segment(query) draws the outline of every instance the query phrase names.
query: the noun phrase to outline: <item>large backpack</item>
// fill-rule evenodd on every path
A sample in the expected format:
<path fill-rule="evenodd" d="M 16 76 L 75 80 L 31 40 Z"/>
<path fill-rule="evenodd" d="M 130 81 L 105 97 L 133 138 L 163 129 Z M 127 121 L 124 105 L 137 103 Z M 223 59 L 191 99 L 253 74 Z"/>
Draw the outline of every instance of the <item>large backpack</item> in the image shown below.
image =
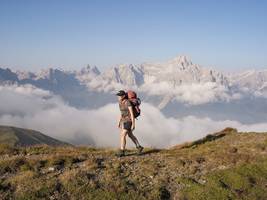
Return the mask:
<path fill-rule="evenodd" d="M 141 101 L 137 96 L 136 92 L 132 91 L 133 90 L 128 90 L 127 93 L 128 100 L 129 100 L 131 104 L 132 104 L 134 117 L 137 118 L 139 115 L 140 117 L 141 111 L 141 109 L 139 107 L 141 103 Z"/>

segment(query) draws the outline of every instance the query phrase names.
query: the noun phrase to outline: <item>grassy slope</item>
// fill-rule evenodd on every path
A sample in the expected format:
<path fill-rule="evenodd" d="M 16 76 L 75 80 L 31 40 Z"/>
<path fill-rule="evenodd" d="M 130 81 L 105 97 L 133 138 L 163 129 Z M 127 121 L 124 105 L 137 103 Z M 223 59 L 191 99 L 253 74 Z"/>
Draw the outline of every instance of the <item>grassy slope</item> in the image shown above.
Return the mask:
<path fill-rule="evenodd" d="M 5 126 L 0 126 L 0 144 L 8 144 L 12 146 L 24 146 L 40 144 L 55 145 L 62 145 L 67 144 L 60 141 L 45 135 L 37 131 L 26 129 L 19 128 L 15 127 Z"/>
<path fill-rule="evenodd" d="M 238 133 L 232 129 L 227 129 L 221 132 L 198 141 L 177 146 L 170 149 L 146 149 L 144 155 L 139 156 L 135 155 L 133 150 L 129 151 L 129 155 L 122 158 L 115 157 L 113 149 L 97 149 L 86 147 L 57 147 L 39 146 L 23 148 L 14 148 L 3 146 L 0 150 L 0 199 L 47 199 L 51 198 L 58 199 L 163 199 L 267 199 L 267 133 Z"/>

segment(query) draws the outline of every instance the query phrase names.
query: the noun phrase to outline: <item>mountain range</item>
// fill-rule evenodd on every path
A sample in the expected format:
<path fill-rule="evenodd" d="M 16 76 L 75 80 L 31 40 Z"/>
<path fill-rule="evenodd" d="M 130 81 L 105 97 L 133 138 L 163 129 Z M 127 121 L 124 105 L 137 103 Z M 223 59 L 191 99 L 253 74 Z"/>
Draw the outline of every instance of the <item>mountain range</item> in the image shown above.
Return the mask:
<path fill-rule="evenodd" d="M 44 69 L 38 72 L 24 71 L 15 71 L 8 68 L 0 68 L 0 85 L 21 85 L 30 84 L 34 86 L 51 92 L 62 97 L 68 104 L 77 108 L 98 108 L 108 103 L 113 103 L 117 101 L 113 94 L 120 89 L 133 89 L 137 91 L 143 101 L 150 103 L 158 107 L 162 112 L 168 116 L 179 117 L 191 115 L 202 117 L 209 117 L 222 120 L 230 119 L 248 123 L 253 123 L 267 120 L 265 114 L 267 91 L 267 70 L 251 70 L 239 73 L 224 73 L 208 67 L 204 67 L 193 63 L 189 57 L 185 56 L 178 56 L 168 61 L 160 63 L 143 63 L 138 65 L 130 64 L 117 65 L 109 68 L 101 72 L 96 66 L 92 67 L 89 65 L 79 70 L 63 70 L 55 68 Z"/>

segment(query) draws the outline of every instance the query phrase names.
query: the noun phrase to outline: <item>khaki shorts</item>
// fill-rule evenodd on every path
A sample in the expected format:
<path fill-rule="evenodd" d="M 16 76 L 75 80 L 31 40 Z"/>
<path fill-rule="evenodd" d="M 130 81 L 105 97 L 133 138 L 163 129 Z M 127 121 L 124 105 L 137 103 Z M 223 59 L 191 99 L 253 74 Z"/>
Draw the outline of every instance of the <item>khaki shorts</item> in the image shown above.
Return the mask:
<path fill-rule="evenodd" d="M 121 128 L 124 129 L 128 130 L 129 132 L 131 130 L 132 122 L 130 121 L 124 121 L 126 122 L 121 122 Z"/>

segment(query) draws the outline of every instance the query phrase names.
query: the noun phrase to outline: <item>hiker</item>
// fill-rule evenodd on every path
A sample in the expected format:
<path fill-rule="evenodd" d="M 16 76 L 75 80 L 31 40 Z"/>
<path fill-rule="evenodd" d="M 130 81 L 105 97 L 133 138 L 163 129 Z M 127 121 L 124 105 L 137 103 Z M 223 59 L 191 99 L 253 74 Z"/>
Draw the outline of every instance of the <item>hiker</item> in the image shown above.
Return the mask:
<path fill-rule="evenodd" d="M 121 131 L 120 142 L 121 145 L 119 153 L 116 155 L 121 156 L 125 156 L 126 138 L 127 134 L 131 139 L 135 145 L 137 149 L 139 154 L 142 152 L 143 148 L 139 143 L 138 139 L 133 135 L 133 131 L 135 128 L 135 117 L 139 116 L 140 114 L 140 110 L 138 107 L 134 107 L 132 103 L 128 98 L 128 94 L 123 90 L 120 90 L 116 95 L 118 96 L 119 106 L 121 113 L 118 123 L 118 127 Z M 130 91 L 135 95 L 136 96 L 135 92 Z M 139 109 L 139 112 L 135 110 L 133 109 Z"/>

